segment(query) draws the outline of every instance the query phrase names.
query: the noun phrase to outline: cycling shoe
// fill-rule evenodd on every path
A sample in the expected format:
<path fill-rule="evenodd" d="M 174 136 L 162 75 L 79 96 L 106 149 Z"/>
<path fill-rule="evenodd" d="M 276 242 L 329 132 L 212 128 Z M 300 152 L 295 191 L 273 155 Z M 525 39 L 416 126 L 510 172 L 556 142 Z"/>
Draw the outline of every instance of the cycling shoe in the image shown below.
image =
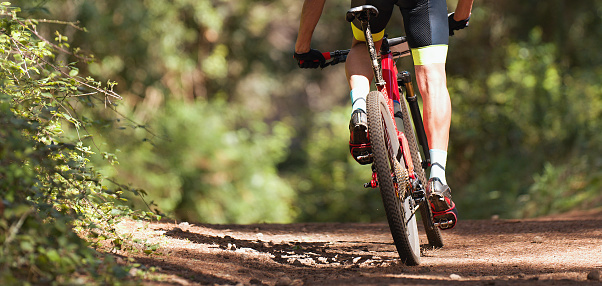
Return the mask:
<path fill-rule="evenodd" d="M 448 185 L 443 185 L 439 178 L 432 178 L 428 180 L 427 191 L 429 195 L 429 204 L 430 202 L 434 222 L 436 226 L 443 230 L 451 229 L 456 225 L 458 218 L 458 212 L 453 200 L 452 202 L 451 190 Z"/>
<path fill-rule="evenodd" d="M 350 152 L 353 158 L 359 163 L 363 165 L 369 164 L 373 162 L 372 151 L 368 133 L 367 116 L 364 110 L 359 109 L 355 109 L 352 114 L 349 126 L 350 134 L 350 139 L 349 144 Z"/>

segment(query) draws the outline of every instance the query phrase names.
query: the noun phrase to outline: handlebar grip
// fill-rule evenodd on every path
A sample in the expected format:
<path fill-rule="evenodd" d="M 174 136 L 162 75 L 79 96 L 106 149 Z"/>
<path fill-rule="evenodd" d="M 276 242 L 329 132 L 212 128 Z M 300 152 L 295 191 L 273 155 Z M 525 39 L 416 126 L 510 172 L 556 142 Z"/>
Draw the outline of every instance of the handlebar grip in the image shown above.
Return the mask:
<path fill-rule="evenodd" d="M 346 60 L 347 55 L 349 52 L 349 50 L 336 50 L 338 51 L 330 52 L 326 52 L 322 53 L 322 54 L 326 61 L 325 63 L 320 66 L 323 68 L 329 66 L 334 65 L 345 62 Z"/>
<path fill-rule="evenodd" d="M 393 46 L 398 45 L 407 41 L 406 37 L 398 37 L 396 38 L 388 39 L 388 42 L 389 46 Z"/>

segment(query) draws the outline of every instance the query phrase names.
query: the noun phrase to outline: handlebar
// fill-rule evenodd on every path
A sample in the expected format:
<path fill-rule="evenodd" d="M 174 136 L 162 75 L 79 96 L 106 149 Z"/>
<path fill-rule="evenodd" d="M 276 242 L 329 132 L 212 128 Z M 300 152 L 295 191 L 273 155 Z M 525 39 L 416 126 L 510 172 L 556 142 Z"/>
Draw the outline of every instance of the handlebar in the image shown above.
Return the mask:
<path fill-rule="evenodd" d="M 348 54 L 350 50 L 348 49 L 346 50 L 337 50 L 333 52 L 323 52 L 322 54 L 327 62 L 320 66 L 323 68 L 345 62 Z M 401 44 L 407 42 L 407 37 L 395 37 L 397 38 L 387 39 L 387 41 L 390 47 L 396 46 Z M 405 51 L 393 52 L 394 57 L 403 55 L 410 52 L 407 50 Z"/>

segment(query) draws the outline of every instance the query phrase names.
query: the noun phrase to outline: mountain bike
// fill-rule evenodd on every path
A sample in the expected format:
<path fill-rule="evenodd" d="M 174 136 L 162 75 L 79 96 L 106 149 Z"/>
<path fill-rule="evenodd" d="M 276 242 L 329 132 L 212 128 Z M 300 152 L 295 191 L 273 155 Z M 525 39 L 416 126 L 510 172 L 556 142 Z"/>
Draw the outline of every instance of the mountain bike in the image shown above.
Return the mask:
<path fill-rule="evenodd" d="M 432 214 L 427 192 L 424 186 L 426 182 L 425 171 L 430 165 L 429 148 L 416 95 L 415 96 L 410 73 L 406 71 L 398 72 L 395 60 L 410 53 L 404 36 L 390 39 L 384 38 L 380 50 L 380 57 L 377 53 L 370 28 L 369 19 L 378 15 L 378 11 L 374 6 L 366 5 L 350 9 L 345 16 L 349 23 L 356 19 L 361 22 L 370 56 L 375 78 L 376 91 L 370 92 L 367 97 L 368 134 L 373 152 L 367 156 L 372 156 L 372 180 L 365 184 L 365 188 L 379 188 L 391 233 L 398 253 L 403 263 L 407 265 L 420 265 L 420 246 L 416 218 L 416 212 L 420 213 L 429 245 L 436 248 L 444 246 L 439 227 L 452 222 L 434 221 Z M 325 67 L 345 62 L 349 49 L 323 53 L 326 61 L 321 67 Z M 398 129 L 398 122 L 402 123 L 403 131 Z M 400 101 L 400 94 L 405 95 L 405 101 Z M 421 155 L 419 143 L 423 150 L 424 160 Z"/>

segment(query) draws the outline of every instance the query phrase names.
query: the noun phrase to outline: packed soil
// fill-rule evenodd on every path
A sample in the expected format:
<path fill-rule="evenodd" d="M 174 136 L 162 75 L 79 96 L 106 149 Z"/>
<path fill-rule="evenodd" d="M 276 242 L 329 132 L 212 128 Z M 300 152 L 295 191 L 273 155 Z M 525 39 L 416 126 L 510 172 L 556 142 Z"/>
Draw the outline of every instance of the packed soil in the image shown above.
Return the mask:
<path fill-rule="evenodd" d="M 118 231 L 146 243 L 139 251 L 131 250 L 117 253 L 119 260 L 137 266 L 131 272 L 139 275 L 147 285 L 416 285 L 576 285 L 601 285 L 600 276 L 602 269 L 602 209 L 536 219 L 504 220 L 462 220 L 455 228 L 442 232 L 445 246 L 439 249 L 430 248 L 425 236 L 421 237 L 422 259 L 420 266 L 405 266 L 399 260 L 386 223 L 313 223 L 291 224 L 215 225 L 180 222 L 160 222 L 156 223 L 125 221 L 118 224 Z"/>

